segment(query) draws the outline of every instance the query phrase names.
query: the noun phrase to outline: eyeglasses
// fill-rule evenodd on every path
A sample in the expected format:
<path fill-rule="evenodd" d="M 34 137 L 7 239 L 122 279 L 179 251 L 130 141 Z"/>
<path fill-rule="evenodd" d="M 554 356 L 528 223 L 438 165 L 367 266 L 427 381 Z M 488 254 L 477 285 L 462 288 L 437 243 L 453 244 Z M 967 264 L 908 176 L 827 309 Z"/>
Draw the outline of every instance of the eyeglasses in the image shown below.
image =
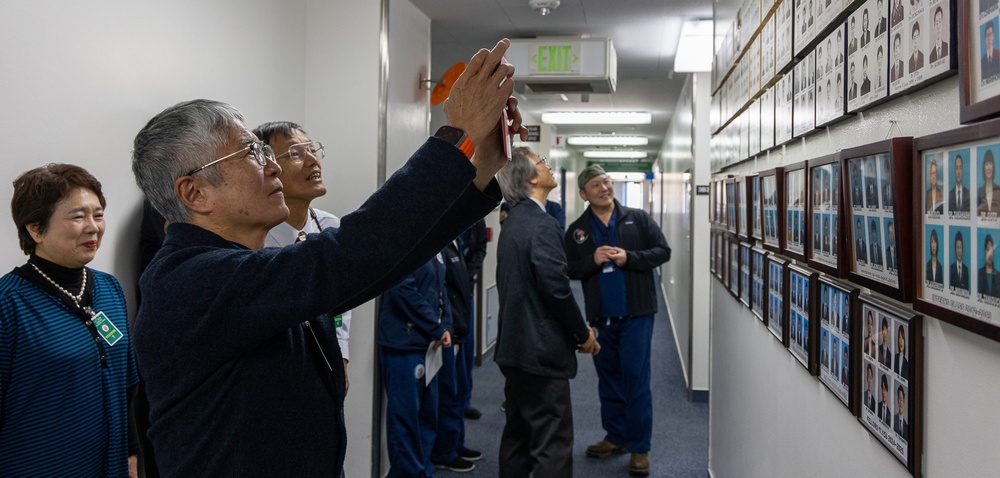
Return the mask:
<path fill-rule="evenodd" d="M 547 157 L 539 155 L 538 157 L 540 158 L 539 161 L 538 161 L 534 163 L 537 167 L 538 164 L 540 164 L 548 166 L 547 159 Z"/>
<path fill-rule="evenodd" d="M 281 158 L 287 155 L 292 162 L 300 162 L 305 160 L 307 154 L 311 154 L 318 159 L 323 159 L 325 156 L 325 146 L 320 142 L 313 141 L 313 142 L 298 143 L 291 145 L 288 151 L 276 157 L 276 159 Z"/>
<path fill-rule="evenodd" d="M 241 154 L 245 152 L 249 151 L 248 155 L 252 155 L 257 165 L 262 168 L 266 165 L 268 160 L 275 161 L 274 153 L 271 147 L 267 143 L 260 141 L 249 143 L 246 147 L 242 149 L 217 159 L 202 166 L 189 171 L 186 176 L 192 175 L 200 171 L 224 160 Z"/>

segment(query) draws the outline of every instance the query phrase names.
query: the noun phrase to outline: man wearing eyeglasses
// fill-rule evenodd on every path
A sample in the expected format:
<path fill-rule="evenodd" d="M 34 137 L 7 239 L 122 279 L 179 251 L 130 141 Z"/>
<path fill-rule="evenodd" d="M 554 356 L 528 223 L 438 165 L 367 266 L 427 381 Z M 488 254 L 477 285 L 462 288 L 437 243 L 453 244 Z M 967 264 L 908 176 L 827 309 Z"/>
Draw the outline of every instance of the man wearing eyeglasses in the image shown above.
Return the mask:
<path fill-rule="evenodd" d="M 253 130 L 254 136 L 268 144 L 275 153 L 275 157 L 282 169 L 279 179 L 282 183 L 285 202 L 289 210 L 288 218 L 268 232 L 264 247 L 281 247 L 305 240 L 308 235 L 318 233 L 327 228 L 339 228 L 340 221 L 338 217 L 325 211 L 310 207 L 311 201 L 326 194 L 327 190 L 322 178 L 321 160 L 325 157 L 325 149 L 322 143 L 312 141 L 299 125 L 288 121 L 264 123 Z M 349 335 L 352 311 L 346 311 L 333 317 L 345 375 L 345 391 L 350 384 L 347 368 L 349 360 Z"/>
<path fill-rule="evenodd" d="M 652 396 L 650 388 L 650 358 L 653 321 L 657 308 L 657 285 L 652 270 L 670 259 L 671 250 L 660 228 L 645 210 L 623 207 L 614 197 L 614 184 L 600 165 L 590 165 L 577 176 L 580 197 L 590 205 L 579 218 L 570 225 L 564 236 L 569 278 L 582 281 L 587 319 L 595 328 L 603 353 L 594 357 L 594 365 L 598 375 L 602 425 L 606 433 L 605 438 L 587 447 L 587 456 L 604 459 L 614 454 L 631 453 L 629 473 L 643 476 L 649 474 L 650 465 L 648 456 L 652 433 Z"/>
<path fill-rule="evenodd" d="M 409 275 L 499 203 L 499 188 L 492 176 L 507 163 L 497 136 L 513 132 L 527 138 L 513 97 L 513 67 L 500 62 L 510 43 L 505 38 L 491 50 L 479 50 L 457 81 L 444 107 L 448 125 L 429 138 L 401 169 L 355 212 L 342 217 L 341 228 L 328 228 L 308 240 L 280 248 L 263 248 L 268 231 L 289 218 L 277 161 L 269 144 L 258 141 L 235 108 L 215 101 L 196 100 L 172 106 L 151 119 L 135 138 L 132 165 L 138 185 L 170 224 L 163 245 L 139 281 L 143 299 L 134 328 L 136 354 L 147 383 L 153 444 L 162 477 L 335 476 L 341 473 L 347 448 L 343 411 L 345 384 L 334 324 L 327 318 L 365 303 Z M 505 108 L 514 122 L 502 129 L 498 119 Z"/>

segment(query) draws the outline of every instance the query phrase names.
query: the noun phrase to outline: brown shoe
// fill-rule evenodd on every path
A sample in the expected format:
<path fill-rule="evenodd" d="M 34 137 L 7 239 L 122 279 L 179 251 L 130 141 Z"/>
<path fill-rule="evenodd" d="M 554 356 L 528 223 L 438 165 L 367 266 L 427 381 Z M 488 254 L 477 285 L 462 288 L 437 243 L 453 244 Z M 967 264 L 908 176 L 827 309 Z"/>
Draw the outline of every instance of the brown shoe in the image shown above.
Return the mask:
<path fill-rule="evenodd" d="M 587 447 L 586 452 L 587 456 L 594 458 L 606 458 L 614 454 L 622 454 L 626 453 L 626 448 L 622 445 L 616 445 L 604 440 L 598 442 Z"/>
<path fill-rule="evenodd" d="M 631 456 L 629 466 L 629 473 L 633 476 L 648 476 L 649 474 L 650 465 L 648 453 L 632 453 Z"/>

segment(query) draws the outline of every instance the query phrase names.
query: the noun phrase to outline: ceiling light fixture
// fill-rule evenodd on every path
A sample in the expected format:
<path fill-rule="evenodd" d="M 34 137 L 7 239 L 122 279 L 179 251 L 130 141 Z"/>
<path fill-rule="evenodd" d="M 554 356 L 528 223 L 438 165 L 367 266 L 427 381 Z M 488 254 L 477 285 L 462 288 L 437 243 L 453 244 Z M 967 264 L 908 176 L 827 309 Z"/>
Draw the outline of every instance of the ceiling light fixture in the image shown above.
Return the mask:
<path fill-rule="evenodd" d="M 531 8 L 535 9 L 543 16 L 550 14 L 553 9 L 557 8 L 561 4 L 560 0 L 529 0 L 528 3 Z"/>
<path fill-rule="evenodd" d="M 589 151 L 584 151 L 584 158 L 602 158 L 625 159 L 643 159 L 647 157 L 647 152 L 643 151 L 626 151 L 604 150 L 593 150 Z"/>
<path fill-rule="evenodd" d="M 608 135 L 600 135 L 598 136 L 572 136 L 568 138 L 568 144 L 579 146 L 643 146 L 647 145 L 649 141 L 648 137 L 642 136 Z"/>
<path fill-rule="evenodd" d="M 714 54 L 714 25 L 712 20 L 688 20 L 683 22 L 677 48 L 677 52 L 674 58 L 674 72 L 706 72 L 711 71 Z"/>
<path fill-rule="evenodd" d="M 550 112 L 542 114 L 542 122 L 548 124 L 651 124 L 651 113 L 641 112 L 587 111 L 589 112 Z"/>

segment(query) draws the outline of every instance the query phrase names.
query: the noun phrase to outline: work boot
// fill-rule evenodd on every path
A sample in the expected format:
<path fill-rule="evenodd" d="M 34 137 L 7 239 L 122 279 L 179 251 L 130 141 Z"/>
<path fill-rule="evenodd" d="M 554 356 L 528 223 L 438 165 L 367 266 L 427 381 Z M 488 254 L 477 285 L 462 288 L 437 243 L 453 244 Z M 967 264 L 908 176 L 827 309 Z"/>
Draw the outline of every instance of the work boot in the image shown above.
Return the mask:
<path fill-rule="evenodd" d="M 595 458 L 606 458 L 614 454 L 623 454 L 627 451 L 625 447 L 626 446 L 613 444 L 605 440 L 602 440 L 587 447 L 586 452 L 587 456 Z"/>
<path fill-rule="evenodd" d="M 649 474 L 650 465 L 648 453 L 632 453 L 631 456 L 629 466 L 629 473 L 633 476 L 648 476 Z"/>

